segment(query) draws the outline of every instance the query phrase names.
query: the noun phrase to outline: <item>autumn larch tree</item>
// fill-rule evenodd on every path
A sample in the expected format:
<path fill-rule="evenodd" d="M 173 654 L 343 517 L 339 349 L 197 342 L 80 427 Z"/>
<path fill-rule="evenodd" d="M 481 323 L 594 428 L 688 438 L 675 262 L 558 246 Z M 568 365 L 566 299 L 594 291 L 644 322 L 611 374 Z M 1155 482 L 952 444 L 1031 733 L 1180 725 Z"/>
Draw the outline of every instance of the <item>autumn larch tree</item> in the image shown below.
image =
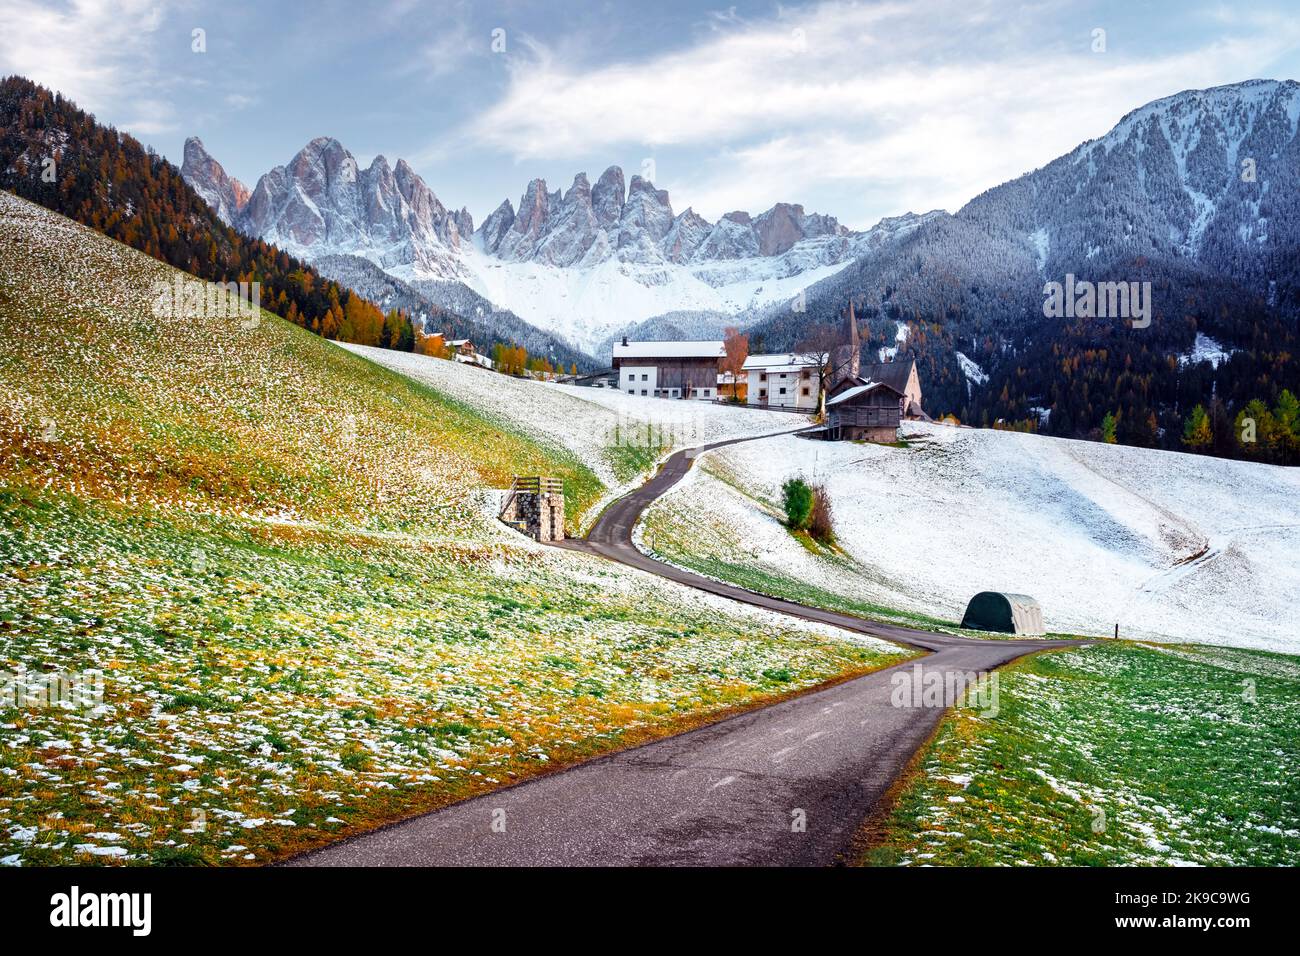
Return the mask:
<path fill-rule="evenodd" d="M 749 338 L 736 327 L 727 327 L 724 331 L 724 355 L 719 364 L 722 372 L 731 376 L 732 394 L 733 399 L 737 398 L 737 385 L 745 361 L 749 354 Z"/>

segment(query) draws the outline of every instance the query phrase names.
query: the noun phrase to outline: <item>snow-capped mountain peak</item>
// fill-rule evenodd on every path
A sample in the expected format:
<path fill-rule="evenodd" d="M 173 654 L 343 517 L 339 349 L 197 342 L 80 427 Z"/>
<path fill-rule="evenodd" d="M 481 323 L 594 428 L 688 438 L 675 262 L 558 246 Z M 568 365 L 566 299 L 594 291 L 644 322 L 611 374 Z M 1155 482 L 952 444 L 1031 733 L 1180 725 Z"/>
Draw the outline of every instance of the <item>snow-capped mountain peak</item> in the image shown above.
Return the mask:
<path fill-rule="evenodd" d="M 361 169 L 353 155 L 333 137 L 317 137 L 304 146 L 285 166 L 277 167 L 261 177 L 250 198 L 233 223 L 244 231 L 273 242 L 295 255 L 311 258 L 334 254 L 359 254 L 386 268 L 412 268 L 430 277 L 457 277 L 464 272 L 457 253 L 473 224 L 466 209 L 452 214 L 404 159 L 391 168 L 385 156 L 378 154 L 367 169 Z"/>
<path fill-rule="evenodd" d="M 553 189 L 540 177 L 527 183 L 517 205 L 506 198 L 475 231 L 468 211 L 451 212 L 404 159 L 392 165 L 380 154 L 364 169 L 337 139 L 321 136 L 306 144 L 288 163 L 263 175 L 246 201 L 199 143 L 187 151 L 186 178 L 235 225 L 306 259 L 353 254 L 370 260 L 396 277 L 409 280 L 453 280 L 536 325 L 569 338 L 579 348 L 593 349 L 614 330 L 663 313 L 686 310 L 730 314 L 794 297 L 802 287 L 830 275 L 894 229 L 858 234 L 843 228 L 833 217 L 807 213 L 799 204 L 779 203 L 757 216 L 737 210 L 712 223 L 689 208 L 675 216 L 669 193 L 640 174 L 626 179 L 620 166 L 609 166 L 593 184 L 585 172 L 577 172 L 567 190 Z"/>
<path fill-rule="evenodd" d="M 222 166 L 208 152 L 199 138 L 191 137 L 185 140 L 182 173 L 184 178 L 227 224 L 233 223 L 249 200 L 250 191 L 243 183 L 227 174 Z"/>

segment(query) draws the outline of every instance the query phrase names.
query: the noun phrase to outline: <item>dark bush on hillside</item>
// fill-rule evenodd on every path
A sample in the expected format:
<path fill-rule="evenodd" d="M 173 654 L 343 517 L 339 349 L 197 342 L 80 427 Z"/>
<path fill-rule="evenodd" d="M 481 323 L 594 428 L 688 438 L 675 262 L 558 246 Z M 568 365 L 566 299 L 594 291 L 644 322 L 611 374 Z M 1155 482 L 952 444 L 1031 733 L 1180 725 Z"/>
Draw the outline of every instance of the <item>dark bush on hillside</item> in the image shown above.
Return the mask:
<path fill-rule="evenodd" d="M 833 528 L 833 515 L 828 492 L 824 485 L 817 485 L 812 488 L 813 503 L 808 528 L 809 532 L 814 539 L 824 544 L 832 544 L 835 539 Z"/>
<path fill-rule="evenodd" d="M 788 528 L 795 531 L 807 529 L 812 516 L 813 506 L 813 490 L 802 478 L 790 478 L 782 485 L 783 507 L 786 514 Z"/>

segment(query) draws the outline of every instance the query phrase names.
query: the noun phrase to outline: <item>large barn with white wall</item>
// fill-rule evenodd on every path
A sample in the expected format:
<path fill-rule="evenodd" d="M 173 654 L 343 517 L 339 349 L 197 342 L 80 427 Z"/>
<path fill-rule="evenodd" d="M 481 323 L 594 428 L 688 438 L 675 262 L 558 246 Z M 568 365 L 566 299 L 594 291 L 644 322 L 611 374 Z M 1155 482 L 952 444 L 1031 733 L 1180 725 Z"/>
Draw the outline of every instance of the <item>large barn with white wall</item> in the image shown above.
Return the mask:
<path fill-rule="evenodd" d="M 625 393 L 645 397 L 703 400 L 711 401 L 718 398 L 719 361 L 724 355 L 723 341 L 719 340 L 690 341 L 630 342 L 625 338 L 613 347 L 612 365 L 618 377 L 618 388 Z"/>

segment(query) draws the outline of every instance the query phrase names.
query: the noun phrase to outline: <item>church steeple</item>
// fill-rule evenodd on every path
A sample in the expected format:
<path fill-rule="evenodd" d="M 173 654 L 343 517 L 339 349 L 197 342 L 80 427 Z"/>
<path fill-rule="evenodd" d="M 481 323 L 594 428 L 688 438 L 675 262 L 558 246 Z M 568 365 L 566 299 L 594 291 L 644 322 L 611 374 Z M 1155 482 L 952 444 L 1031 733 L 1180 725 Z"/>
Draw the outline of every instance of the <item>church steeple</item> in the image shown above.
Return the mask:
<path fill-rule="evenodd" d="M 832 351 L 832 371 L 829 389 L 833 393 L 843 381 L 850 378 L 858 378 L 860 371 L 860 360 L 861 342 L 853 303 L 850 299 L 839 343 Z"/>
<path fill-rule="evenodd" d="M 847 321 L 846 335 L 851 353 L 849 358 L 850 366 L 849 374 L 854 377 L 858 377 L 860 372 L 860 360 L 861 342 L 852 299 L 850 299 Z"/>

